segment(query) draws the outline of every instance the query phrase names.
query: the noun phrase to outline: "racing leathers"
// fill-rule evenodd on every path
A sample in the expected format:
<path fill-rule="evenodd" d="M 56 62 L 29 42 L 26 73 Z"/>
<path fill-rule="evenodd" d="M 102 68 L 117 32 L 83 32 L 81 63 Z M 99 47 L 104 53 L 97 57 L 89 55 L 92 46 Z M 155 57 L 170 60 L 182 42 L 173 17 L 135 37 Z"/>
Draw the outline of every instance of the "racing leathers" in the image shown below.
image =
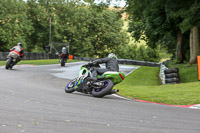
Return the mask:
<path fill-rule="evenodd" d="M 19 56 L 19 62 L 20 60 L 24 55 L 23 52 L 23 48 L 20 46 L 15 46 L 9 50 L 12 52 L 14 52 L 18 54 Z"/>
<path fill-rule="evenodd" d="M 102 59 L 97 59 L 92 62 L 93 64 L 97 64 L 97 65 L 105 63 L 106 64 L 106 68 L 94 67 L 93 68 L 92 72 L 92 76 L 91 80 L 97 80 L 97 76 L 98 74 L 101 75 L 107 71 L 117 71 L 118 73 L 119 69 L 119 66 L 117 60 L 118 59 L 112 58 L 100 58 Z"/>

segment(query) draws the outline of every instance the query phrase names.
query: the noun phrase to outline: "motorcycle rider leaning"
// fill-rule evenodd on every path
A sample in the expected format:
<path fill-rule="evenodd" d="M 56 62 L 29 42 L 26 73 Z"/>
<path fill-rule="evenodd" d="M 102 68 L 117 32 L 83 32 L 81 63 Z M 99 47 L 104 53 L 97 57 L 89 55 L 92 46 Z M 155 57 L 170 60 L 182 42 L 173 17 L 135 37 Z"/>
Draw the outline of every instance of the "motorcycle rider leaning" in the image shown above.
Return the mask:
<path fill-rule="evenodd" d="M 19 56 L 19 58 L 17 62 L 19 62 L 23 56 L 24 56 L 23 51 L 22 43 L 18 42 L 17 45 L 10 49 L 10 52 L 14 52 L 18 54 Z"/>
<path fill-rule="evenodd" d="M 113 53 L 111 53 L 107 56 L 109 57 L 97 59 L 95 60 L 91 63 L 88 64 L 94 64 L 98 65 L 104 63 L 106 64 L 106 68 L 95 67 L 91 68 L 93 69 L 92 72 L 92 77 L 88 78 L 90 79 L 88 80 L 97 81 L 97 76 L 98 74 L 102 75 L 104 72 L 109 71 L 115 71 L 119 72 L 119 68 L 117 60 L 117 56 Z"/>

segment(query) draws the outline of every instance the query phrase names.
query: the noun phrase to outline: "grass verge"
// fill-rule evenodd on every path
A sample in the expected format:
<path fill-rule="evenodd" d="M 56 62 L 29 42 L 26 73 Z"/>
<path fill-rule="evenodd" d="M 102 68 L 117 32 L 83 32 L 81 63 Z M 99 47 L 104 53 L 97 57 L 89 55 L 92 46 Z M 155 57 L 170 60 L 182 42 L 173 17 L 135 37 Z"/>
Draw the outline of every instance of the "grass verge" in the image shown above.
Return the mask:
<path fill-rule="evenodd" d="M 55 64 L 59 64 L 59 59 L 51 59 L 45 60 L 47 59 L 43 60 L 22 60 L 16 64 L 19 65 L 26 64 L 37 65 L 42 65 Z M 6 61 L 0 61 L 0 66 L 2 66 L 6 64 Z M 67 62 L 76 62 L 79 60 L 67 60 Z"/>
<path fill-rule="evenodd" d="M 125 78 L 125 80 L 119 84 L 115 86 L 115 88 L 120 90 L 119 93 L 120 95 L 133 99 L 137 99 L 149 101 L 153 102 L 169 104 L 180 105 L 200 104 L 200 81 L 199 83 L 196 79 L 196 82 L 190 82 L 177 84 L 159 85 L 159 76 L 158 78 L 159 72 L 159 68 L 157 67 L 145 67 L 143 66 L 133 72 Z"/>

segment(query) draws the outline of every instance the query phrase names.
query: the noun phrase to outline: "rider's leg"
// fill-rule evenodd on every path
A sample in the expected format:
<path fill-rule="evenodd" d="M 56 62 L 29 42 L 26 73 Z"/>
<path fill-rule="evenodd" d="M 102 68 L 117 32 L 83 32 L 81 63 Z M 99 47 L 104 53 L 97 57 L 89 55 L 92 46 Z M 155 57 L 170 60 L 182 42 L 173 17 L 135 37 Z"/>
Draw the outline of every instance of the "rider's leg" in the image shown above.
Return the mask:
<path fill-rule="evenodd" d="M 94 67 L 93 66 L 91 73 L 93 74 L 87 79 L 94 81 L 98 80 L 97 79 L 98 73 L 97 75 L 97 70 L 96 69 L 98 68 Z"/>
<path fill-rule="evenodd" d="M 97 79 L 98 74 L 101 75 L 107 71 L 111 71 L 108 69 L 96 67 L 93 67 L 92 74 L 92 76 L 88 79 L 90 80 L 97 81 L 98 77 Z"/>
<path fill-rule="evenodd" d="M 88 79 L 95 81 L 97 80 L 97 74 L 98 76 L 97 72 L 97 68 L 95 67 L 93 67 L 91 73 L 92 71 L 92 74 L 90 78 Z"/>
<path fill-rule="evenodd" d="M 106 72 L 111 70 L 104 68 L 96 68 L 97 74 L 101 75 Z"/>
<path fill-rule="evenodd" d="M 98 75 L 101 75 L 107 71 L 110 71 L 108 69 L 96 67 L 97 68 L 93 68 L 95 69 L 92 74 L 93 74 L 93 78 L 92 78 L 95 82 L 98 78 L 97 79 Z"/>

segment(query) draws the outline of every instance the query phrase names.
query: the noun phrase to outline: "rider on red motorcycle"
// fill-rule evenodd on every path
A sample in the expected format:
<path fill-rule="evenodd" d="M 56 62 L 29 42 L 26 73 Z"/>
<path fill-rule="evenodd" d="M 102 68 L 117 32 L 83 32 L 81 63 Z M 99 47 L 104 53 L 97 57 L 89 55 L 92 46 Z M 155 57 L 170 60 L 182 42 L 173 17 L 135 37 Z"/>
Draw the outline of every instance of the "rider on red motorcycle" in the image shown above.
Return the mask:
<path fill-rule="evenodd" d="M 23 56 L 24 56 L 23 51 L 22 43 L 18 42 L 20 43 L 17 43 L 17 46 L 15 46 L 9 50 L 12 52 L 14 52 L 18 54 L 19 56 L 19 62 L 20 60 Z"/>
<path fill-rule="evenodd" d="M 64 46 L 60 52 L 60 56 L 58 57 L 64 56 L 65 61 L 68 57 L 68 54 L 66 48 Z"/>

